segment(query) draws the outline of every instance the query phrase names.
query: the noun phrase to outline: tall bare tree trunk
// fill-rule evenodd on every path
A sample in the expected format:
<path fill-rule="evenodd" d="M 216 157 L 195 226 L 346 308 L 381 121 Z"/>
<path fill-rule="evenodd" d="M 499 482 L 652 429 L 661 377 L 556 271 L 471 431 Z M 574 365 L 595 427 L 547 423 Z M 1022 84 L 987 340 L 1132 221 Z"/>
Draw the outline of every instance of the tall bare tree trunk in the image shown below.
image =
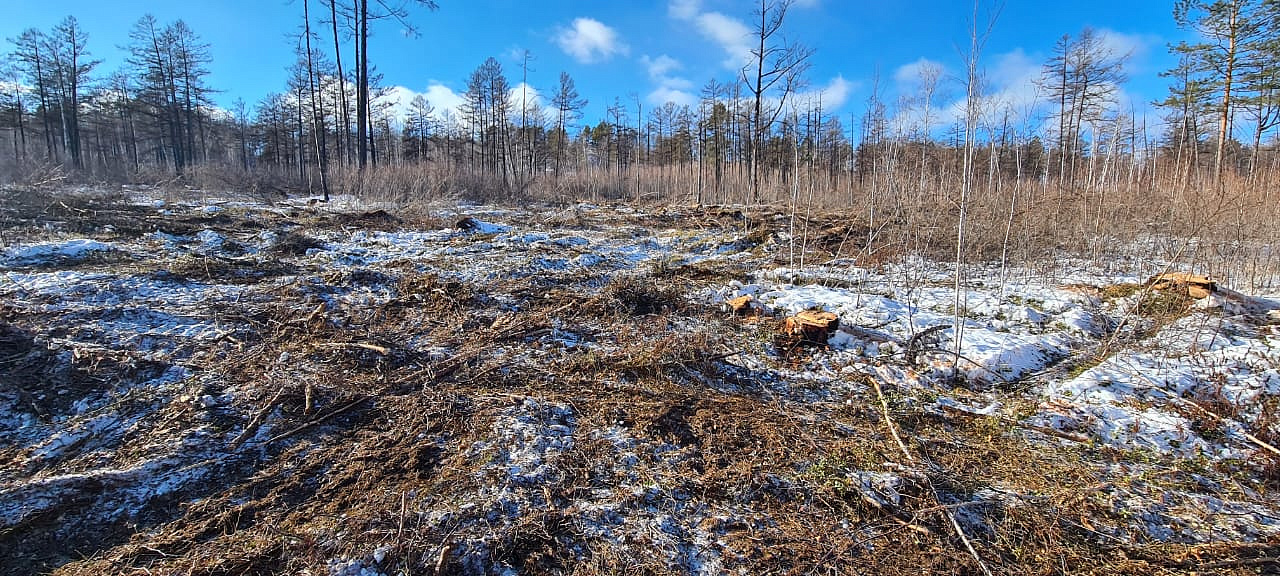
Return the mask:
<path fill-rule="evenodd" d="M 338 30 L 337 11 L 336 7 L 338 0 L 330 0 L 330 4 L 337 76 L 339 92 L 338 99 L 340 106 L 340 116 L 343 130 L 338 131 L 338 136 L 335 144 L 337 148 L 343 155 L 344 161 L 350 162 L 350 128 L 349 109 L 345 86 L 345 77 L 342 62 Z"/>
<path fill-rule="evenodd" d="M 368 61 L 367 54 L 368 28 L 368 0 L 358 0 L 357 25 L 358 29 L 357 36 L 358 49 L 357 54 L 357 128 L 359 168 L 362 170 L 368 165 L 369 155 L 368 127 L 369 119 Z"/>
<path fill-rule="evenodd" d="M 323 198 L 326 203 L 329 199 L 329 190 L 327 178 L 327 157 L 325 127 L 322 113 L 323 107 L 317 103 L 317 91 L 311 45 L 311 35 L 309 15 L 309 0 L 303 0 L 304 14 L 304 28 L 307 69 L 312 117 L 312 129 L 317 151 Z"/>

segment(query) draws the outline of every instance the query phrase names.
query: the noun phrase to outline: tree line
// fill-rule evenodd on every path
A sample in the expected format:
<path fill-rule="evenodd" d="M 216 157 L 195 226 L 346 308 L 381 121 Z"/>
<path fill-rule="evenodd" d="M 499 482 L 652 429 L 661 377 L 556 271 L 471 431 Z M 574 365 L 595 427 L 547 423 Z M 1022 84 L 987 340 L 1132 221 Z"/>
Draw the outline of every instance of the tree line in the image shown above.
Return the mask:
<path fill-rule="evenodd" d="M 11 49 L 0 71 L 0 132 L 13 173 L 32 166 L 56 166 L 106 179 L 189 178 L 213 172 L 261 176 L 328 195 L 334 174 L 358 174 L 382 167 L 435 166 L 439 176 L 520 196 L 540 189 L 582 195 L 748 203 L 793 198 L 802 186 L 831 198 L 854 200 L 858 194 L 924 195 L 968 174 L 965 142 L 974 136 L 973 156 L 990 188 L 1007 181 L 1036 182 L 1085 193 L 1162 176 L 1181 187 L 1222 182 L 1227 174 L 1257 179 L 1277 173 L 1276 129 L 1280 124 L 1280 3 L 1275 0 L 1175 0 L 1173 19 L 1198 40 L 1170 46 L 1179 64 L 1161 75 L 1170 82 L 1156 130 L 1118 101 L 1129 55 L 1117 52 L 1101 33 L 1088 28 L 1059 38 L 1044 65 L 1036 104 L 1003 101 L 978 89 L 971 119 L 947 111 L 945 71 L 936 66 L 920 66 L 914 92 L 887 103 L 877 83 L 861 113 L 843 117 L 824 108 L 819 92 L 804 91 L 811 50 L 784 34 L 790 0 L 753 0 L 749 57 L 735 77 L 709 79 L 693 104 L 649 106 L 635 94 L 607 102 L 604 117 L 583 123 L 586 100 L 565 71 L 548 90 L 529 89 L 529 52 L 522 55 L 517 86 L 495 57 L 482 61 L 467 79 L 462 107 L 440 111 L 420 95 L 397 117 L 389 89 L 370 62 L 368 43 L 371 25 L 390 20 L 415 33 L 412 10 L 436 10 L 431 1 L 301 0 L 292 49 L 297 57 L 281 90 L 250 104 L 237 100 L 229 110 L 215 106 L 209 81 L 210 47 L 181 19 L 167 24 L 145 15 L 131 29 L 124 67 L 103 75 L 89 48 L 89 38 L 73 16 L 46 31 L 30 29 L 9 40 Z"/>

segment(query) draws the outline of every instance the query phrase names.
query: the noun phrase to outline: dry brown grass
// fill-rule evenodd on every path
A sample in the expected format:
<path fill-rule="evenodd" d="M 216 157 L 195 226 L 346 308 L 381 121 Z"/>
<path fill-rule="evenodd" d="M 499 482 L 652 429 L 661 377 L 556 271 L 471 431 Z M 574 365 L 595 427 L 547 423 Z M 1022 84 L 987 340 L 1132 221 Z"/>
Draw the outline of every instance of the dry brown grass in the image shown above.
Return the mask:
<path fill-rule="evenodd" d="M 696 164 L 662 166 L 636 165 L 621 173 L 601 167 L 566 169 L 558 179 L 548 172 L 527 180 L 512 176 L 506 180 L 458 166 L 432 163 L 381 165 L 362 172 L 335 169 L 333 193 L 349 193 L 368 200 L 413 207 L 457 200 L 504 204 L 625 203 L 650 206 L 703 204 L 766 207 L 788 216 L 793 210 L 802 218 L 798 232 L 816 258 L 828 257 L 848 242 L 869 259 L 887 261 L 906 253 L 954 259 L 955 232 L 959 211 L 952 200 L 958 187 L 945 166 L 934 166 L 923 181 L 910 163 L 903 164 L 897 174 L 880 174 L 862 181 L 802 170 L 797 184 L 776 173 L 766 173 L 760 198 L 750 198 L 750 175 L 730 165 L 717 188 L 711 168 L 705 167 L 700 181 Z M 1144 167 L 1136 172 L 1117 171 L 1110 182 L 1069 186 L 1053 180 L 997 178 L 984 181 L 971 200 L 965 254 L 968 261 L 1004 259 L 1028 267 L 1065 252 L 1101 260 L 1120 257 L 1172 260 L 1188 268 L 1207 271 L 1226 284 L 1253 291 L 1267 289 L 1280 266 L 1280 256 L 1269 248 L 1280 240 L 1274 222 L 1280 218 L 1280 208 L 1266 179 L 1227 174 L 1220 188 L 1201 177 L 1190 185 Z M 840 222 L 805 219 L 823 213 L 842 215 Z M 793 202 L 793 186 L 798 184 L 799 195 Z"/>
<path fill-rule="evenodd" d="M 308 284 L 288 283 L 222 313 L 246 328 L 196 354 L 192 364 L 237 394 L 236 407 L 208 424 L 217 434 L 241 439 L 225 449 L 229 473 L 159 504 L 136 531 L 122 526 L 94 545 L 92 528 L 45 523 L 24 528 L 53 538 L 59 529 L 74 532 L 87 558 L 6 559 L 0 567 L 17 572 L 237 574 L 326 573 L 333 558 L 367 558 L 382 548 L 384 573 L 492 573 L 502 562 L 527 574 L 679 574 L 689 569 L 664 555 L 714 550 L 723 571 L 768 574 L 981 574 L 944 513 L 956 513 L 983 562 L 997 574 L 1151 574 L 1187 573 L 1258 574 L 1280 543 L 1144 544 L 1125 498 L 1152 495 L 1171 485 L 1196 487 L 1186 462 L 1046 438 L 1012 424 L 1034 409 L 1012 400 L 1005 418 L 929 412 L 934 391 L 887 388 L 884 414 L 869 389 L 834 397 L 779 382 L 779 370 L 802 369 L 821 349 L 801 350 L 790 356 L 766 354 L 776 319 L 735 318 L 683 298 L 698 281 L 720 285 L 740 278 L 741 268 L 708 264 L 657 266 L 600 285 L 595 277 L 568 278 L 550 290 L 533 277 L 482 285 L 423 271 L 405 262 L 374 270 L 336 271 L 299 267 L 323 287 L 390 286 L 391 301 L 365 309 L 326 304 Z M 527 412 L 555 423 L 550 406 L 569 412 L 574 429 L 572 447 L 546 456 L 555 473 L 545 482 L 521 485 L 500 468 L 506 418 Z M 675 226 L 683 222 L 762 244 L 784 228 L 778 210 L 672 210 L 619 222 L 564 215 L 573 226 Z M 889 227 L 868 244 L 847 215 L 830 211 L 809 216 L 816 250 L 846 255 L 894 245 Z M 0 362 L 0 376 L 35 377 L 53 357 L 25 329 L 0 331 L 0 361 L 21 354 L 33 362 L 20 373 Z M 343 230 L 366 221 L 389 227 L 413 224 L 412 216 L 299 214 L 313 230 Z M 857 478 L 868 471 L 899 476 L 899 502 L 889 505 L 868 496 Z M 187 275 L 224 280 L 239 273 L 192 260 Z M 743 350 L 771 359 L 769 367 L 751 370 L 726 361 Z M 195 425 L 189 408 L 164 413 L 174 427 Z M 906 462 L 890 431 L 895 427 L 921 463 Z M 919 233 L 901 245 L 937 247 L 945 240 Z M 1137 481 L 1116 464 L 1164 474 Z M 95 364 L 111 374 L 136 358 Z M 0 536 L 0 545 L 21 545 L 13 534 Z M 5 322 L 37 322 L 5 313 Z M 615 443 L 609 433 L 625 436 L 631 444 Z M 668 538 L 663 526 L 686 536 Z"/>

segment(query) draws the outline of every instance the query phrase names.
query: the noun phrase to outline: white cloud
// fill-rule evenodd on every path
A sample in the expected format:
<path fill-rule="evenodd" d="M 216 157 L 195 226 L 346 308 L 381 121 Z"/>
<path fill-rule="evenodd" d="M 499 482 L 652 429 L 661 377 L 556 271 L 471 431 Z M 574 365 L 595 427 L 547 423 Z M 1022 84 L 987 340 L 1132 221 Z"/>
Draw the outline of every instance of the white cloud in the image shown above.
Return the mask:
<path fill-rule="evenodd" d="M 645 66 L 650 79 L 657 84 L 656 88 L 648 94 L 647 99 L 651 104 L 659 106 L 669 101 L 681 105 L 691 105 L 696 102 L 696 98 L 690 91 L 693 87 L 693 83 L 685 78 L 673 75 L 671 73 L 684 67 L 681 63 L 667 55 L 663 54 L 655 58 L 645 55 L 640 58 L 640 63 Z"/>
<path fill-rule="evenodd" d="M 841 76 L 837 76 L 829 81 L 826 85 L 816 89 L 798 92 L 792 96 L 791 102 L 801 110 L 812 110 L 820 106 L 825 111 L 837 110 L 843 107 L 856 87 L 855 84 L 845 79 Z"/>
<path fill-rule="evenodd" d="M 723 64 L 728 68 L 737 70 L 750 61 L 752 56 L 749 41 L 751 34 L 750 29 L 741 21 L 724 15 L 718 12 L 709 12 L 698 15 L 695 22 L 700 32 L 718 44 L 725 51 L 727 58 Z"/>
<path fill-rule="evenodd" d="M 456 114 L 458 114 L 465 101 L 464 97 L 443 84 L 437 83 L 432 83 L 428 88 L 424 95 L 429 102 L 440 112 L 446 109 L 451 110 Z"/>
<path fill-rule="evenodd" d="M 561 29 L 554 39 L 563 51 L 581 63 L 587 64 L 606 61 L 616 54 L 626 54 L 629 48 L 622 42 L 614 29 L 596 20 L 589 18 L 578 18 L 573 21 L 572 27 Z"/>
<path fill-rule="evenodd" d="M 434 118 L 441 119 L 445 111 L 449 111 L 456 116 L 461 115 L 459 111 L 464 102 L 464 97 L 446 86 L 437 82 L 432 82 L 425 92 L 419 92 L 407 87 L 397 85 L 390 88 L 384 97 L 385 101 L 392 104 L 389 112 L 397 122 L 403 122 L 408 115 L 411 103 L 415 97 L 419 95 L 423 96 L 434 109 Z"/>
<path fill-rule="evenodd" d="M 692 20 L 701 10 L 701 0 L 671 0 L 668 8 L 668 12 L 671 17 L 681 20 Z"/>
<path fill-rule="evenodd" d="M 945 66 L 935 61 L 923 57 L 915 61 L 899 67 L 893 74 L 893 79 L 900 90 L 905 91 L 920 87 L 923 74 L 937 72 L 939 81 L 948 73 Z"/>
<path fill-rule="evenodd" d="M 409 114 L 411 103 L 416 96 L 423 96 L 434 109 L 433 116 L 436 120 L 444 120 L 446 113 L 457 119 L 462 118 L 461 109 L 465 102 L 465 97 L 442 83 L 432 81 L 426 90 L 421 92 L 399 85 L 391 87 L 383 98 L 384 102 L 391 104 L 388 112 L 397 123 L 403 123 Z M 534 86 L 517 83 L 508 91 L 512 106 L 513 121 L 518 122 L 522 93 L 521 88 L 525 88 L 523 95 L 527 100 L 531 108 L 535 105 L 545 107 L 547 103 L 542 94 Z"/>
<path fill-rule="evenodd" d="M 697 102 L 697 97 L 688 91 L 665 85 L 656 88 L 647 96 L 647 100 L 652 104 L 656 106 L 660 106 L 668 102 L 681 106 L 694 106 Z"/>
<path fill-rule="evenodd" d="M 724 65 L 728 68 L 737 70 L 750 61 L 751 56 L 749 39 L 751 35 L 751 29 L 741 21 L 718 12 L 702 12 L 701 0 L 670 0 L 668 8 L 669 16 L 675 19 L 692 23 L 700 34 L 716 43 L 727 55 Z"/>
<path fill-rule="evenodd" d="M 519 122 L 520 108 L 523 96 L 531 111 L 536 108 L 545 110 L 547 103 L 540 92 L 534 86 L 521 82 L 512 87 L 509 93 L 509 97 L 512 107 L 512 117 L 514 121 Z"/>
<path fill-rule="evenodd" d="M 664 53 L 656 58 L 651 58 L 646 55 L 642 56 L 640 60 L 642 64 L 646 66 L 649 76 L 654 79 L 658 79 L 668 76 L 670 72 L 683 68 L 679 62 Z"/>
<path fill-rule="evenodd" d="M 1108 29 L 1098 29 L 1096 31 L 1105 47 L 1109 50 L 1114 57 L 1132 56 L 1137 57 L 1145 53 L 1149 47 L 1160 43 L 1159 37 L 1127 34 Z"/>
<path fill-rule="evenodd" d="M 1014 122 L 1029 121 L 1043 104 L 1043 96 L 1037 84 L 1042 74 L 1042 63 L 1034 59 L 1019 48 L 1012 51 L 992 56 L 995 64 L 981 72 L 980 122 L 987 123 L 1000 120 L 1006 111 L 1010 114 L 1009 121 Z M 941 124 L 956 124 L 964 122 L 966 105 L 965 98 L 966 90 L 961 77 L 953 100 L 940 107 L 937 120 Z"/>
<path fill-rule="evenodd" d="M 1024 111 L 1035 107 L 1042 97 L 1037 85 L 1042 73 L 1042 63 L 1034 60 L 1020 49 L 1016 50 L 997 56 L 995 65 L 989 72 L 986 79 L 990 85 L 988 100 L 998 107 L 1007 107 L 1015 111 Z"/>

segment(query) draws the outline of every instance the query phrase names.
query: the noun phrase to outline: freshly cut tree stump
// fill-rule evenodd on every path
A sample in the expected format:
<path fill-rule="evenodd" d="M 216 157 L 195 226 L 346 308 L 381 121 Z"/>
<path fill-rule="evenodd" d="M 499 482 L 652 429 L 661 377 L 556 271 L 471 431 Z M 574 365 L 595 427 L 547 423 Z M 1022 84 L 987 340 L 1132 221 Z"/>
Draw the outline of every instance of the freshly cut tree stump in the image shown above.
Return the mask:
<path fill-rule="evenodd" d="M 1185 291 L 1188 296 L 1195 299 L 1203 299 L 1218 291 L 1218 286 L 1209 276 L 1180 272 L 1157 275 L 1148 280 L 1148 284 L 1155 290 L 1168 290 Z"/>
<path fill-rule="evenodd" d="M 784 330 L 787 335 L 800 338 L 806 341 L 818 343 L 826 343 L 829 337 L 839 326 L 839 318 L 835 313 L 817 310 L 806 310 L 784 320 Z"/>
<path fill-rule="evenodd" d="M 730 311 L 735 315 L 747 315 L 755 310 L 754 299 L 751 295 L 744 295 L 728 300 L 726 303 Z"/>

